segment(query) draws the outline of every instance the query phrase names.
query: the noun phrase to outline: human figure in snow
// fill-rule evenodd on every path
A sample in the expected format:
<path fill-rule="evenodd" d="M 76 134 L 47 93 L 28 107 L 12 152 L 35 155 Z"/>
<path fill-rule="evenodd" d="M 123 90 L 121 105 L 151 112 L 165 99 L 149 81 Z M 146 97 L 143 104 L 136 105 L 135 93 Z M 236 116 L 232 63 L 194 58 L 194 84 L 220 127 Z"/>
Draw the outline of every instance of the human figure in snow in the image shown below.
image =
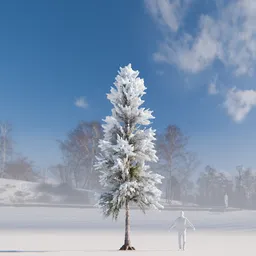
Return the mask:
<path fill-rule="evenodd" d="M 176 228 L 178 232 L 178 236 L 179 250 L 185 250 L 186 242 L 186 233 L 187 225 L 189 225 L 195 232 L 195 228 L 191 222 L 184 216 L 184 212 L 182 211 L 181 210 L 180 216 L 175 220 L 173 224 L 170 228 L 170 230 L 175 227 L 177 227 Z"/>
<path fill-rule="evenodd" d="M 228 196 L 226 192 L 224 198 L 225 208 L 228 208 Z"/>

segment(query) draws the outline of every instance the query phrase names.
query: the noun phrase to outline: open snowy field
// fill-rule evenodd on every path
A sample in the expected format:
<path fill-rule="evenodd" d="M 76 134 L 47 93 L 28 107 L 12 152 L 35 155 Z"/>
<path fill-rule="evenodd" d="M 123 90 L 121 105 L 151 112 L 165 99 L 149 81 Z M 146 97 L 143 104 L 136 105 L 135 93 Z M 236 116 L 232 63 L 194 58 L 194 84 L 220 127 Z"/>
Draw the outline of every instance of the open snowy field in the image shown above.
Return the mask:
<path fill-rule="evenodd" d="M 248 211 L 221 213 L 197 212 L 187 212 L 187 216 L 196 227 L 196 232 L 188 230 L 187 249 L 184 253 L 177 251 L 177 236 L 175 232 L 168 232 L 168 227 L 180 212 L 170 211 L 165 211 L 159 212 L 151 211 L 144 215 L 137 210 L 131 211 L 132 231 L 131 237 L 133 246 L 138 250 L 131 252 L 123 252 L 116 250 L 122 245 L 124 234 L 123 228 L 124 224 L 122 216 L 119 221 L 113 222 L 109 219 L 103 219 L 97 209 L 35 208 L 28 208 L 2 207 L 1 212 L 0 225 L 1 229 L 0 234 L 0 255 L 43 255 L 47 256 L 58 255 L 95 255 L 95 256 L 128 254 L 153 256 L 176 255 L 184 254 L 189 255 L 239 255 L 243 254 L 250 255 L 255 255 L 256 217 L 256 212 Z"/>

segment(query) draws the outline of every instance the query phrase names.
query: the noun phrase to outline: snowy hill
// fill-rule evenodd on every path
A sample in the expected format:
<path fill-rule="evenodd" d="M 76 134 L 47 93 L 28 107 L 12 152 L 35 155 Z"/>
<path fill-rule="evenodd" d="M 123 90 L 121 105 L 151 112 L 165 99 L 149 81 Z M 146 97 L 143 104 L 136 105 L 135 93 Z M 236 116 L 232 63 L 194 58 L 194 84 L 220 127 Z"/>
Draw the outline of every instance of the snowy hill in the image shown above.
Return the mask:
<path fill-rule="evenodd" d="M 85 190 L 76 190 L 69 187 L 65 185 L 51 184 L 44 184 L 33 182 L 22 181 L 18 180 L 4 179 L 0 179 L 0 204 L 16 204 L 37 203 L 60 204 L 84 204 L 93 203 L 93 192 Z"/>
<path fill-rule="evenodd" d="M 94 193 L 95 192 L 81 189 L 73 189 L 65 185 L 55 184 L 49 184 L 8 179 L 0 179 L 0 204 L 42 204 L 77 204 L 81 205 L 86 204 L 95 204 L 95 198 Z M 172 201 L 172 207 L 182 206 L 182 203 L 178 201 Z M 166 204 L 163 198 L 161 203 L 166 207 L 171 206 Z M 196 206 L 191 204 L 187 206 Z"/>
<path fill-rule="evenodd" d="M 49 184 L 8 179 L 0 179 L 0 206 L 7 205 L 13 205 L 20 206 L 24 205 L 29 206 L 43 206 L 56 207 L 89 208 L 94 206 L 96 202 L 95 197 L 95 192 L 82 189 L 73 189 L 68 186 L 64 184 Z M 198 206 L 198 205 L 190 203 L 183 204 L 182 202 L 173 200 L 171 204 L 167 204 L 165 199 L 161 199 L 161 204 L 165 207 L 164 210 L 184 210 L 188 211 L 195 210 L 205 211 L 209 211 L 213 208 L 206 207 L 208 208 Z M 131 208 L 139 208 L 135 205 L 131 205 Z M 229 211 L 233 211 L 237 209 L 229 208 Z M 223 211 L 223 209 L 217 209 L 217 211 Z"/>

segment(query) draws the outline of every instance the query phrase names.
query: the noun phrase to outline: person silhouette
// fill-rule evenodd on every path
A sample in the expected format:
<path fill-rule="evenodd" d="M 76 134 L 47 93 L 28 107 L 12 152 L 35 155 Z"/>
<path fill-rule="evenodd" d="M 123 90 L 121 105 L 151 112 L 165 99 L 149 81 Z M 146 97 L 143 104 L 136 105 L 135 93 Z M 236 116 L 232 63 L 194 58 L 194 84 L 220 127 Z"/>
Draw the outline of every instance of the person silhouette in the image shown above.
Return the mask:
<path fill-rule="evenodd" d="M 228 197 L 227 193 L 225 193 L 224 198 L 225 207 L 227 210 L 228 206 Z"/>
<path fill-rule="evenodd" d="M 179 217 L 175 220 L 173 224 L 170 228 L 170 230 L 175 227 L 177 227 L 176 228 L 178 232 L 178 238 L 179 250 L 185 250 L 186 242 L 186 235 L 187 225 L 189 225 L 195 232 L 195 228 L 191 222 L 184 216 L 184 212 L 182 210 L 180 213 L 180 217 Z"/>

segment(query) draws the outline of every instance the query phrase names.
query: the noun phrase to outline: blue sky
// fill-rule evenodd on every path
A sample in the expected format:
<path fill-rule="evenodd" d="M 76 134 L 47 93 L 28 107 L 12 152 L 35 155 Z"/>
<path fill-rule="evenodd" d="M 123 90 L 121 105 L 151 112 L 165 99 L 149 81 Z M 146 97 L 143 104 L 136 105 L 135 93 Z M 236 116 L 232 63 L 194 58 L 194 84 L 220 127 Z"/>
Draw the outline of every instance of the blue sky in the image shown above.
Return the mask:
<path fill-rule="evenodd" d="M 101 120 L 110 114 L 111 106 L 106 97 L 113 83 L 119 67 L 132 63 L 133 68 L 140 71 L 140 76 L 144 78 L 147 89 L 145 105 L 154 111 L 155 119 L 152 127 L 162 131 L 168 124 L 177 124 L 190 138 L 190 148 L 197 152 L 203 168 L 207 163 L 221 170 L 233 171 L 239 163 L 255 169 L 256 135 L 256 109 L 255 63 L 256 57 L 256 3 L 252 0 L 231 1 L 211 0 L 181 0 L 81 1 L 51 0 L 37 1 L 17 1 L 9 0 L 1 2 L 0 15 L 0 105 L 1 111 L 0 120 L 7 120 L 12 123 L 16 151 L 20 152 L 27 156 L 39 166 L 44 167 L 58 163 L 60 156 L 56 141 L 63 138 L 69 130 L 75 127 L 80 120 L 90 121 Z M 75 101 L 82 97 L 86 101 L 80 100 L 76 106 Z"/>

